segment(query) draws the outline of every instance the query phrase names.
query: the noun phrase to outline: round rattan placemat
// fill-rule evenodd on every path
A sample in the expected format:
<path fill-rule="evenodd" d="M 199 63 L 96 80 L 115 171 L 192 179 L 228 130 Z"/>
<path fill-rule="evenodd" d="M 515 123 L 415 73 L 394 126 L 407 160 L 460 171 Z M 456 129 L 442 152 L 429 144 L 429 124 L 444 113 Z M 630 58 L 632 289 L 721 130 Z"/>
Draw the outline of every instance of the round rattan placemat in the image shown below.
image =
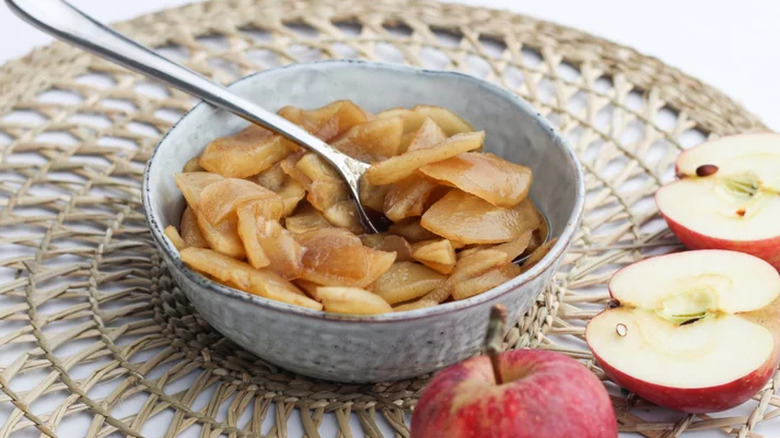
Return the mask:
<path fill-rule="evenodd" d="M 362 386 L 316 381 L 277 369 L 236 348 L 202 321 L 172 282 L 155 251 L 143 220 L 139 190 L 143 166 L 157 140 L 194 101 L 57 42 L 0 68 L 0 400 L 1 438 L 20 431 L 57 437 L 65 429 L 89 436 L 287 436 L 291 430 L 313 438 L 327 421 L 343 435 L 408 436 L 406 418 L 427 378 Z M 506 12 L 412 0 L 228 0 L 195 4 L 145 16 L 117 25 L 120 30 L 225 83 L 253 71 L 293 62 L 333 57 L 355 57 L 459 70 L 494 81 L 528 99 L 558 126 L 575 147 L 587 172 L 587 214 L 577 240 L 556 280 L 506 338 L 506 348 L 535 347 L 557 349 L 579 359 L 603 378 L 582 340 L 584 322 L 605 305 L 605 280 L 620 266 L 650 254 L 679 248 L 657 213 L 651 196 L 660 183 L 672 177 L 671 165 L 678 151 L 710 136 L 765 129 L 761 122 L 721 93 L 655 59 L 576 30 Z M 778 413 L 774 382 L 743 407 L 717 416 L 689 416 L 663 411 L 620 391 L 609 382 L 622 429 L 650 437 L 678 436 L 689 430 L 715 429 L 740 436 L 760 436 L 753 430 Z"/>

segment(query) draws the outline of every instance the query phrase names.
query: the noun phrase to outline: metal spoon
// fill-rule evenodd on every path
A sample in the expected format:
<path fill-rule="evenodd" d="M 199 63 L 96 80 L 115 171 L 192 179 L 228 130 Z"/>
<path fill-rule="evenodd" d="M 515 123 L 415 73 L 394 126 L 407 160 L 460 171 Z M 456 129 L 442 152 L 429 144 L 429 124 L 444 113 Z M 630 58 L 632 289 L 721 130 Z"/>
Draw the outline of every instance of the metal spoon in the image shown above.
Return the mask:
<path fill-rule="evenodd" d="M 226 88 L 189 69 L 158 54 L 146 47 L 114 31 L 62 0 L 5 0 L 11 10 L 30 24 L 60 39 L 153 79 L 158 80 L 277 133 L 320 155 L 336 168 L 347 183 L 363 223 L 370 232 L 377 233 L 377 228 L 366 213 L 359 200 L 359 179 L 369 165 L 345 155 L 291 122 L 235 94 Z"/>

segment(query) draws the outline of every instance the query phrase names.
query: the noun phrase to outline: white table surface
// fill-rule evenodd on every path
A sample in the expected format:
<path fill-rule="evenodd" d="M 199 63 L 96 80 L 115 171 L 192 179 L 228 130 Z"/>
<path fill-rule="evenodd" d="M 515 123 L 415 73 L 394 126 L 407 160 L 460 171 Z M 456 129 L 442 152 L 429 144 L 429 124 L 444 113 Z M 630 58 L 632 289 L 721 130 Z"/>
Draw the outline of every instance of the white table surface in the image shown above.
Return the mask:
<path fill-rule="evenodd" d="M 578 28 L 629 46 L 656 57 L 722 90 L 759 116 L 773 129 L 780 129 L 780 112 L 777 107 L 780 96 L 780 28 L 777 21 L 780 16 L 780 2 L 768 0 L 746 0 L 739 2 L 696 0 L 655 0 L 648 2 L 613 0 L 550 0 L 540 1 L 500 0 L 460 0 L 464 3 L 512 10 Z M 48 43 L 51 39 L 18 20 L 4 7 L 0 6 L 0 63 L 22 56 L 34 47 Z M 143 13 L 184 4 L 191 0 L 70 0 L 73 4 L 104 21 L 116 21 L 130 18 Z M 761 425 L 760 432 L 764 437 L 780 437 L 780 419 Z M 698 432 L 689 436 L 704 438 L 724 435 L 716 432 Z M 331 425 L 323 430 L 323 436 L 334 436 L 333 422 L 325 422 Z M 78 436 L 60 428 L 61 437 Z M 301 435 L 292 424 L 291 436 Z M 638 435 L 621 433 L 621 438 Z M 0 412 L 0 425 L 6 420 Z"/>

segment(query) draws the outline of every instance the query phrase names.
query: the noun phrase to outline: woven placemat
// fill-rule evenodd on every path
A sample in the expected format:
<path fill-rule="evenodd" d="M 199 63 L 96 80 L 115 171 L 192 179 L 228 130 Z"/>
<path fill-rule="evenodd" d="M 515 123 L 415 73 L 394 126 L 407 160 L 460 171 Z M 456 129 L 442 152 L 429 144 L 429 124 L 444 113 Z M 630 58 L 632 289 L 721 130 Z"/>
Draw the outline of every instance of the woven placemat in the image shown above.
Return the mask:
<path fill-rule="evenodd" d="M 37 435 L 58 436 L 304 436 L 317 438 L 324 422 L 338 430 L 338 436 L 408 436 L 406 421 L 427 378 L 364 386 L 328 383 L 293 375 L 256 359 L 209 328 L 170 279 L 155 250 L 144 221 L 140 201 L 140 179 L 146 159 L 159 138 L 193 102 L 190 98 L 57 42 L 0 68 L 0 437 Z M 412 0 L 228 0 L 196 4 L 145 16 L 117 25 L 120 30 L 225 83 L 252 72 L 293 62 L 335 57 L 355 57 L 464 71 L 496 82 L 526 98 L 555 123 L 576 149 L 587 172 L 587 210 L 582 229 L 556 280 L 506 338 L 506 348 L 538 347 L 565 351 L 604 378 L 582 340 L 584 323 L 604 306 L 607 296 L 604 284 L 616 268 L 648 255 L 680 248 L 658 215 L 651 197 L 661 182 L 672 179 L 672 163 L 679 150 L 714 136 L 764 128 L 760 121 L 721 93 L 652 58 L 576 30 L 506 12 Z M 678 436 L 690 430 L 716 429 L 742 437 L 759 436 L 760 423 L 778 414 L 774 382 L 743 407 L 713 417 L 670 413 L 622 393 L 609 381 L 622 429 L 650 437 Z"/>

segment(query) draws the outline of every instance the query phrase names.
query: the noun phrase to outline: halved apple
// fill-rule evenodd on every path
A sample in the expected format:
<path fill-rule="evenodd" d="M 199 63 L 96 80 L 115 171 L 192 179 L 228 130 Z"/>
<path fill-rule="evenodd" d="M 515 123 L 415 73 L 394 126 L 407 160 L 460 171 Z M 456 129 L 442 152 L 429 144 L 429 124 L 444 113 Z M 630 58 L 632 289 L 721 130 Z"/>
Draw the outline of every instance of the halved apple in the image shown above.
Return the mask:
<path fill-rule="evenodd" d="M 617 272 L 608 283 L 612 299 L 609 307 L 590 321 L 586 329 L 586 339 L 597 360 L 608 376 L 620 385 L 644 398 L 661 406 L 691 413 L 716 412 L 737 406 L 751 397 L 767 383 L 780 361 L 780 275 L 771 265 L 756 257 L 739 252 L 720 250 L 697 250 L 654 257 L 633 264 Z"/>
<path fill-rule="evenodd" d="M 683 152 L 677 159 L 677 173 L 682 178 L 663 187 L 656 192 L 656 202 L 670 228 L 687 247 L 694 249 L 717 248 L 745 252 L 762 258 L 780 270 L 780 172 L 780 134 L 763 133 L 732 136 L 710 141 Z"/>

